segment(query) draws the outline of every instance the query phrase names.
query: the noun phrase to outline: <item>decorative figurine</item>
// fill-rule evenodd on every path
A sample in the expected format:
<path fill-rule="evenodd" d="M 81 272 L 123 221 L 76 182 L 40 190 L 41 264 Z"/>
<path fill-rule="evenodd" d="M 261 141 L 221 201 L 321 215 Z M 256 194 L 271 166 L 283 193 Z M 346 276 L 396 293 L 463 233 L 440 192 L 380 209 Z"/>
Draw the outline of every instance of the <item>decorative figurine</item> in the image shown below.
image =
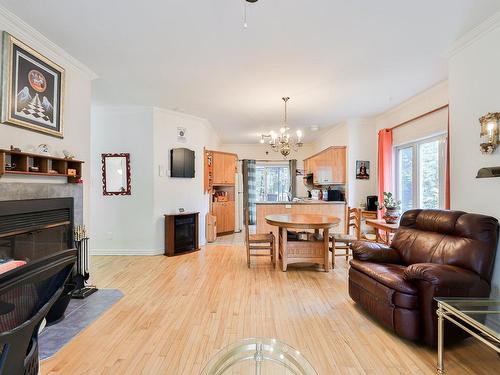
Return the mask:
<path fill-rule="evenodd" d="M 66 159 L 70 159 L 70 160 L 74 158 L 75 156 L 73 154 L 66 150 L 63 150 L 63 154 L 65 158 Z"/>

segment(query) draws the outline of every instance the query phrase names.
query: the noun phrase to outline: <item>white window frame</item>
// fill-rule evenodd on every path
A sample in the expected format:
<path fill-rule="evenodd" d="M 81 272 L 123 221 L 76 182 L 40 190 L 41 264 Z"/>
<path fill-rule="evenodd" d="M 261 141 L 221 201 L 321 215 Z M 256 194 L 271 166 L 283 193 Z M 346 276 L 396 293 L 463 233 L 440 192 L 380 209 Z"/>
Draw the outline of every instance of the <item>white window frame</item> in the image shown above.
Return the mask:
<path fill-rule="evenodd" d="M 267 169 L 270 168 L 277 168 L 275 167 L 282 168 L 289 168 L 289 162 L 286 161 L 282 162 L 278 161 L 268 162 L 261 162 L 257 161 L 256 164 L 256 168 L 263 168 L 265 169 L 264 178 L 267 183 L 267 173 L 268 173 Z M 289 176 L 289 179 L 288 186 L 284 192 L 286 193 L 290 190 L 291 182 L 291 176 Z M 266 200 L 269 193 L 267 189 L 268 187 L 266 182 L 264 195 L 266 196 Z M 275 202 L 286 202 L 289 200 L 279 200 L 279 196 L 278 195 L 278 200 Z M 258 201 L 256 202 L 260 202 L 262 201 Z M 267 200 L 263 201 L 266 202 Z"/>
<path fill-rule="evenodd" d="M 439 167 L 440 193 L 439 202 L 440 209 L 444 209 L 446 204 L 446 181 L 447 147 L 448 137 L 446 132 L 399 145 L 398 145 L 393 148 L 394 162 L 393 167 L 395 179 L 394 183 L 396 196 L 399 201 L 401 199 L 400 173 L 399 166 L 400 162 L 399 157 L 399 152 L 401 149 L 412 148 L 413 172 L 413 189 L 412 193 L 414 198 L 413 201 L 413 208 L 421 208 L 420 175 L 420 166 L 419 149 L 422 144 L 428 143 L 434 141 L 439 141 L 439 156 L 442 161 Z"/>

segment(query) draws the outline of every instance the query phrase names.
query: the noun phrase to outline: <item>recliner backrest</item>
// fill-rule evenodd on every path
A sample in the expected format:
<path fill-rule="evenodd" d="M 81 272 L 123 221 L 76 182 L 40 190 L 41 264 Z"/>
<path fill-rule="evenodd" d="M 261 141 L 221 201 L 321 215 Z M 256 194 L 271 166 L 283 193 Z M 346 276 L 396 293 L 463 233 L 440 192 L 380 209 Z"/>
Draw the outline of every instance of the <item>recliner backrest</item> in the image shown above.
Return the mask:
<path fill-rule="evenodd" d="M 492 217 L 478 214 L 471 214 L 460 211 L 430 210 L 409 210 L 402 215 L 400 222 L 400 228 L 394 236 L 391 246 L 398 250 L 407 265 L 418 263 L 434 263 L 458 266 L 478 273 L 483 279 L 490 281 L 491 279 L 498 240 L 498 220 Z"/>

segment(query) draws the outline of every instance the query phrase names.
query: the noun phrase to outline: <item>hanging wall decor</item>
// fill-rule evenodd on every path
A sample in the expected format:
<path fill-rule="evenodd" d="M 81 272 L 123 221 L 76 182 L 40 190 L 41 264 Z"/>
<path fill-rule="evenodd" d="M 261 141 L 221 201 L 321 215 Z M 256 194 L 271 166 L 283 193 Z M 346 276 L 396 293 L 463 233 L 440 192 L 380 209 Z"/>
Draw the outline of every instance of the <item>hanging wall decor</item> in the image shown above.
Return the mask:
<path fill-rule="evenodd" d="M 2 115 L 2 122 L 26 128 L 58 137 L 63 138 L 63 119 L 64 69 L 36 51 L 4 31 L 3 36 Z"/>
<path fill-rule="evenodd" d="M 367 180 L 370 178 L 370 162 L 368 161 L 363 161 L 357 160 L 356 163 L 356 179 L 360 179 Z"/>

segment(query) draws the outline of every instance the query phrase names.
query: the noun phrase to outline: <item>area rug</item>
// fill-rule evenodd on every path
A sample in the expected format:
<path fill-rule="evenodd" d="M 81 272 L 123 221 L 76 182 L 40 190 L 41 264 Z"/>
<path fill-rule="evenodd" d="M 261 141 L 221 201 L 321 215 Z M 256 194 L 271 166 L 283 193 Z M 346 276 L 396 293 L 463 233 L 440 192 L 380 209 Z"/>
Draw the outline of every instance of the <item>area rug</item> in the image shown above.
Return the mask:
<path fill-rule="evenodd" d="M 39 336 L 39 354 L 41 360 L 51 357 L 56 353 L 65 345 L 106 311 L 123 297 L 123 293 L 119 290 L 115 289 L 101 289 L 84 299 L 72 299 L 69 304 L 65 314 L 65 318 L 60 322 L 52 326 L 45 328 Z"/>

